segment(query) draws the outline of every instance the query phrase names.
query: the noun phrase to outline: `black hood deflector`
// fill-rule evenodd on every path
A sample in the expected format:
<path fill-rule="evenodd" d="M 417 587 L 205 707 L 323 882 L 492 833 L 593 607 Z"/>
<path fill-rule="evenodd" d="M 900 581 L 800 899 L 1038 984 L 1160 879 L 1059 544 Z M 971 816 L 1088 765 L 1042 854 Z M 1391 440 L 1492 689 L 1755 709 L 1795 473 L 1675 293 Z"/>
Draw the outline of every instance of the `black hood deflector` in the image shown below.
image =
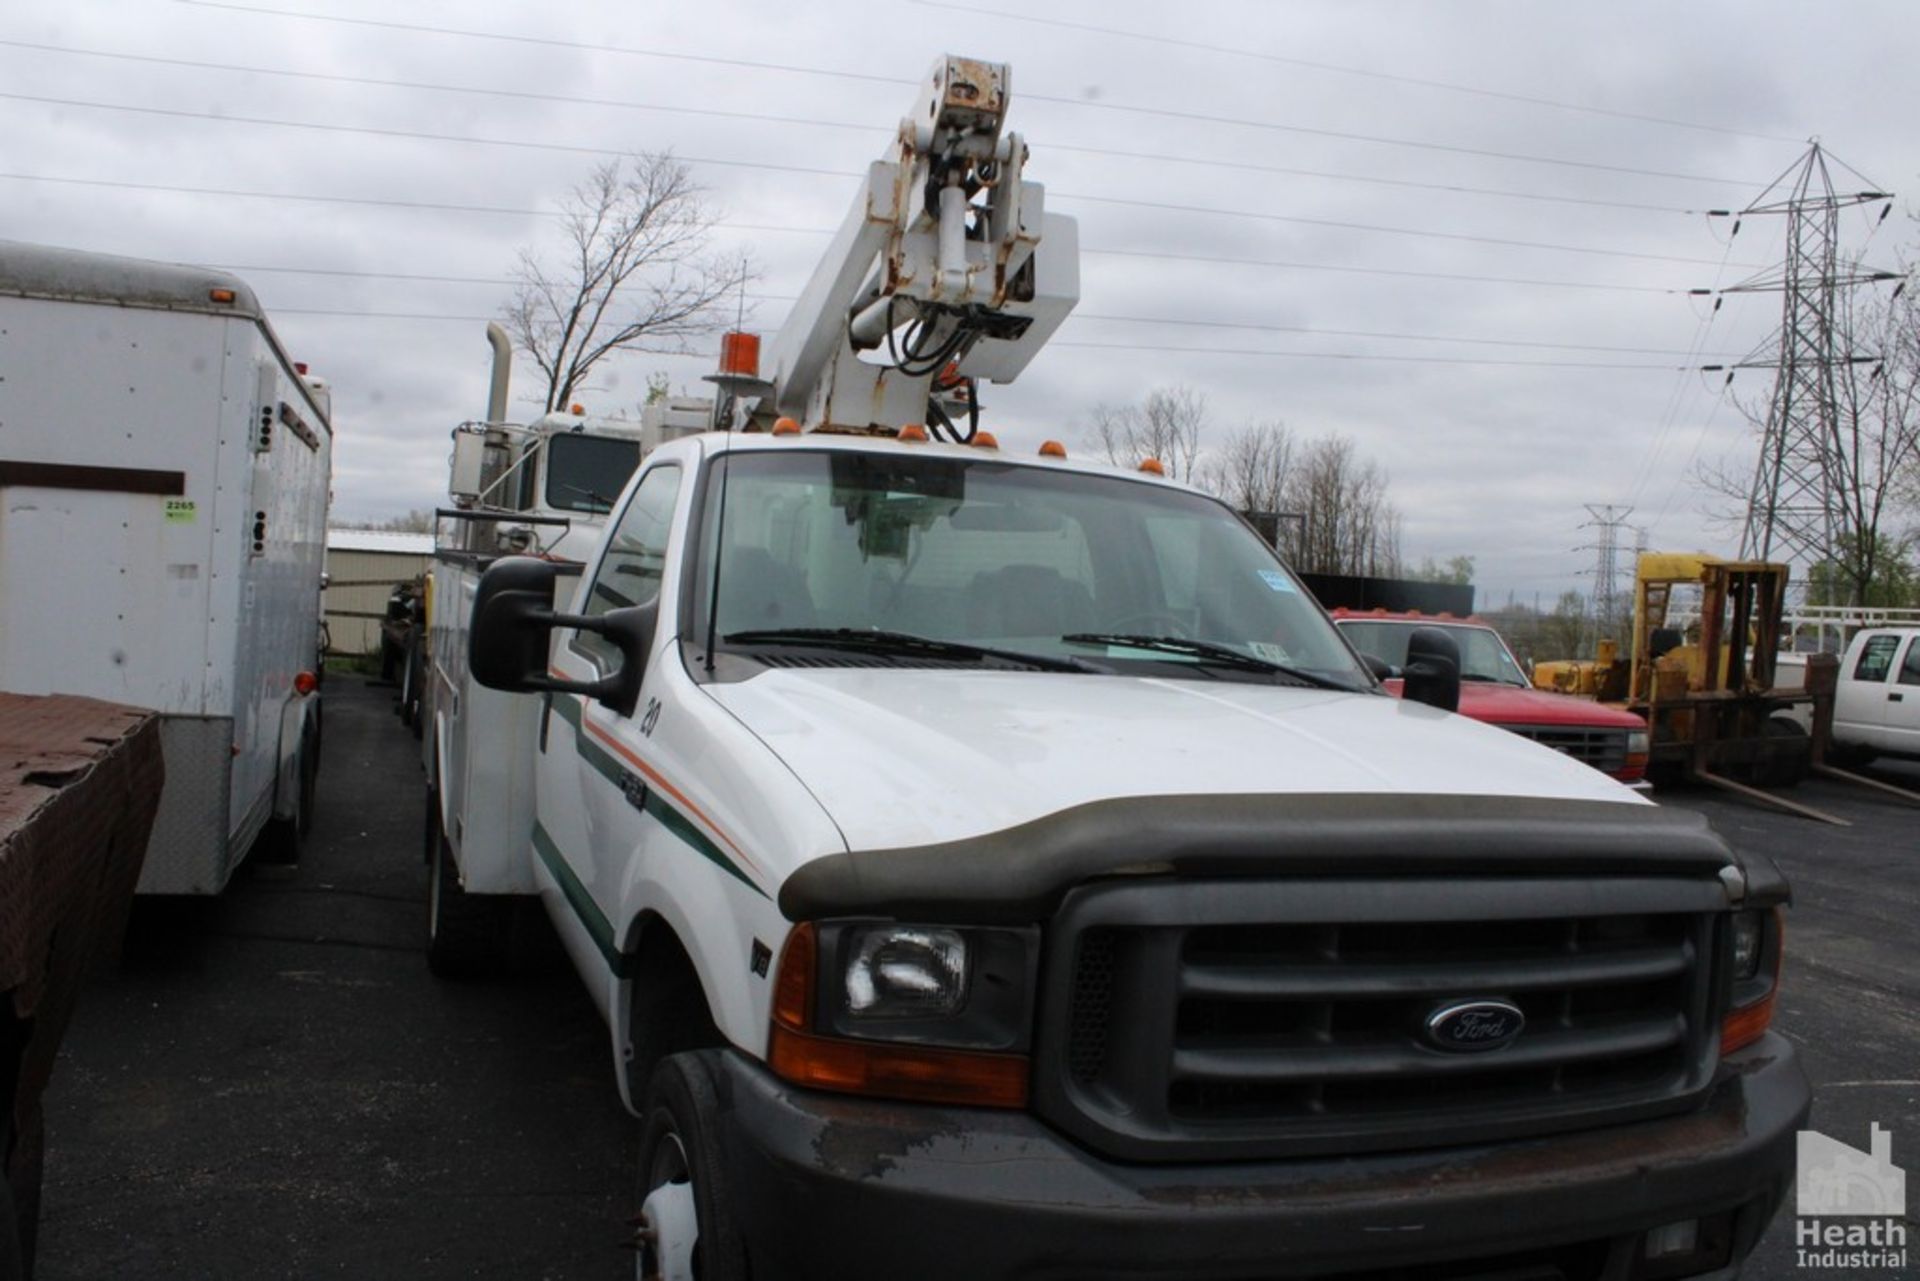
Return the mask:
<path fill-rule="evenodd" d="M 863 914 L 986 924 L 1044 921 L 1069 887 L 1110 876 L 1241 877 L 1444 875 L 1648 875 L 1709 878 L 1742 867 L 1750 901 L 1781 901 L 1787 891 L 1777 872 L 1764 860 L 1745 868 L 1699 813 L 1655 806 L 1598 801 L 1444 795 L 1258 794 L 1128 797 L 1086 804 L 1000 831 L 934 845 L 844 852 L 821 857 L 796 871 L 781 888 L 778 905 L 791 921 Z"/>

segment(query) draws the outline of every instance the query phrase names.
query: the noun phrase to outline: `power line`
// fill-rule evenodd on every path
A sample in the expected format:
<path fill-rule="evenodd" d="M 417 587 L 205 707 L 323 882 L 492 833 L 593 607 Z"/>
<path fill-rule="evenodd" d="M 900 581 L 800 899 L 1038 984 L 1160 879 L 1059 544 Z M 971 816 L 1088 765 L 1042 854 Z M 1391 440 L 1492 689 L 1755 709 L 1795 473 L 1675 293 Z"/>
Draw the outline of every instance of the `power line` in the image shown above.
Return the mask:
<path fill-rule="evenodd" d="M 1176 212 L 1228 216 L 1384 234 L 1392 234 L 1484 244 L 1698 265 L 1720 265 L 1716 260 L 1642 253 L 1638 252 L 1432 231 L 1253 211 L 1097 196 L 1067 192 L 1055 192 L 1056 197 L 1077 201 Z"/>
<path fill-rule="evenodd" d="M 267 16 L 512 43 L 518 43 L 896 85 L 919 86 L 919 81 L 801 65 L 585 42 L 290 10 L 212 0 L 175 0 L 181 4 Z M 1089 110 L 1111 111 L 1214 125 L 1226 124 L 1320 137 L 1596 171 L 1745 187 L 1756 185 L 1748 181 L 1641 168 L 1392 137 L 1356 133 L 1181 110 L 1022 92 L 1022 99 Z"/>
<path fill-rule="evenodd" d="M 1160 344 L 1105 343 L 1078 341 L 1052 341 L 1051 347 L 1207 355 L 1255 356 L 1282 359 L 1299 359 L 1509 367 L 1532 368 L 1618 370 L 1671 370 L 1677 367 L 1669 364 L 1614 362 L 1577 362 L 1500 360 L 1479 358 L 1358 353 L 1277 351 L 1265 349 L 1183 347 Z"/>
<path fill-rule="evenodd" d="M 1564 343 L 1530 340 L 1483 338 L 1387 331 L 1358 330 L 1248 322 L 1206 320 L 1156 316 L 1131 316 L 1076 311 L 1069 314 L 1068 320 L 1136 323 L 1183 327 L 1215 328 L 1303 334 L 1319 336 L 1375 338 L 1393 340 L 1604 353 L 1679 356 L 1691 359 L 1702 354 L 1694 351 L 1680 352 L 1656 348 Z"/>
<path fill-rule="evenodd" d="M 1157 45 L 1185 48 L 1395 83 L 1400 83 L 1534 106 L 1540 106 L 1612 118 L 1771 141 L 1798 142 L 1797 138 L 1618 110 L 1405 75 L 1283 56 L 1243 47 L 1226 46 L 1104 26 L 951 3 L 946 0 L 910 0 L 923 7 L 936 8 L 1147 42 Z"/>
<path fill-rule="evenodd" d="M 182 68 L 346 84 L 687 115 L 741 121 L 842 129 L 877 135 L 887 132 L 870 124 L 776 114 L 476 86 L 455 85 L 185 59 L 0 39 L 0 47 Z M 1044 148 L 1050 152 L 1268 174 L 1567 205 L 1696 216 L 1710 211 L 1657 204 L 1337 172 L 1179 154 L 1142 152 L 1136 149 L 1105 148 L 1049 142 Z"/>
<path fill-rule="evenodd" d="M 150 106 L 112 103 L 5 92 L 0 92 L 0 99 L 34 102 L 43 104 L 239 124 L 476 145 L 613 157 L 629 156 L 629 150 L 551 142 L 476 137 L 367 126 L 289 120 Z M 860 172 L 766 162 L 752 162 L 706 157 L 679 157 L 687 163 L 843 178 L 862 176 Z M 179 3 L 200 3 L 204 0 L 175 0 Z"/>
<path fill-rule="evenodd" d="M 1242 266 L 1476 283 L 1674 295 L 1688 293 L 1685 289 L 1604 282 L 1494 276 L 1474 273 L 1453 273 L 1304 261 L 1192 254 L 1082 246 L 1082 255 L 1190 262 L 1212 265 Z M 284 192 L 258 191 L 0 172 L 0 180 L 11 180 L 245 198 L 351 204 L 426 210 L 551 217 L 555 211 Z M 728 230 L 807 235 L 832 235 L 831 228 L 721 221 L 714 225 Z"/>
<path fill-rule="evenodd" d="M 557 217 L 559 211 L 439 202 L 413 201 L 313 193 L 280 192 L 85 178 L 55 175 L 0 172 L 0 180 L 35 182 L 168 193 L 384 207 L 440 212 L 459 212 L 526 217 Z"/>
<path fill-rule="evenodd" d="M 523 149 L 621 157 L 630 154 L 620 149 L 551 142 L 454 135 L 371 126 L 293 120 L 0 92 L 0 99 L 246 125 Z M 1630 251 L 1478 237 L 1461 234 L 1231 209 L 1178 206 L 1134 199 L 1054 192 L 1055 198 L 1165 211 L 1199 212 L 1419 238 L 1477 242 L 1592 255 L 1710 265 L 1712 260 L 1646 254 Z M 680 156 L 687 164 L 857 179 L 863 171 L 841 170 L 781 163 L 709 157 Z M 203 0 L 178 0 L 182 3 L 199 3 Z"/>
<path fill-rule="evenodd" d="M 1214 347 L 1204 348 L 1157 344 L 1136 344 L 1077 341 L 1053 341 L 1052 347 L 1161 353 L 1289 359 L 1530 368 L 1617 370 L 1669 370 L 1672 365 L 1619 362 L 1521 361 L 1460 357 L 1419 356 L 1348 352 L 1306 352 Z M 269 315 L 297 315 L 321 317 L 474 323 L 498 320 L 498 315 L 470 315 L 289 307 L 277 306 L 269 309 Z M 705 353 L 678 350 L 626 348 L 656 354 L 697 356 Z"/>
<path fill-rule="evenodd" d="M 1255 322 L 1075 311 L 1066 318 L 1070 321 L 1116 323 L 1239 330 L 1337 337 L 1354 337 L 1403 341 L 1604 353 L 1676 356 L 1693 359 L 1705 354 L 1691 349 L 1681 352 L 1658 348 L 1566 343 L 1388 331 L 1361 330 Z M 517 284 L 512 278 L 421 274 L 283 265 L 220 262 L 207 264 L 232 273 L 283 274 L 364 279 L 382 279 L 503 286 Z M 795 302 L 798 296 L 754 293 L 745 296 L 756 302 Z"/>
<path fill-rule="evenodd" d="M 1189 262 L 1216 265 L 1268 267 L 1293 270 L 1350 273 L 1466 282 L 1659 294 L 1681 294 L 1687 291 L 1673 288 L 1601 282 L 1576 281 L 1354 266 L 1303 261 L 1188 254 L 1162 251 L 1108 249 L 1082 247 L 1081 254 Z"/>

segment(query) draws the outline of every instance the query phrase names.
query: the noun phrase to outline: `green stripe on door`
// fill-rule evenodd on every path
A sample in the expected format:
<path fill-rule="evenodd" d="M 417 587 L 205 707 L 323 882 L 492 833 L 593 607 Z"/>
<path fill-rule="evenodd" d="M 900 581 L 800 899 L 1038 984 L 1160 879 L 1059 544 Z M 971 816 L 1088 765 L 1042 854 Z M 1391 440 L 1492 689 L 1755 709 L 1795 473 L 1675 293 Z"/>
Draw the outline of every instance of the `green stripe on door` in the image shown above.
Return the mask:
<path fill-rule="evenodd" d="M 765 898 L 770 896 L 731 859 L 722 848 L 643 777 L 633 771 L 586 732 L 582 722 L 583 708 L 575 695 L 553 694 L 553 708 L 574 730 L 576 749 L 584 762 L 614 786 L 626 792 L 630 781 L 645 788 L 644 812 L 652 816 L 684 843 Z"/>
<path fill-rule="evenodd" d="M 611 924 L 573 870 L 544 827 L 536 820 L 533 830 L 533 843 L 538 854 L 616 977 L 627 977 L 632 959 L 619 950 Z"/>

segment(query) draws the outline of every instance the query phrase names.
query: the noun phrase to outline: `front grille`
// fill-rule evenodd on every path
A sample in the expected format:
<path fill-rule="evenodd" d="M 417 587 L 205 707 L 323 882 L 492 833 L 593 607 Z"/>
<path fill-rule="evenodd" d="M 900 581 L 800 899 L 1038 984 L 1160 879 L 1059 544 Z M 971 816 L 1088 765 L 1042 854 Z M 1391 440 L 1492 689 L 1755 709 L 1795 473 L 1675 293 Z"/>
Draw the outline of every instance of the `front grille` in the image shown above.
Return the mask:
<path fill-rule="evenodd" d="M 1683 1105 L 1709 1082 L 1717 1047 L 1713 956 L 1724 895 L 1717 884 L 1675 880 L 1489 881 L 1108 883 L 1075 891 L 1050 934 L 1048 999 L 1063 1017 L 1043 1019 L 1039 1104 L 1058 1124 L 1119 1155 L 1137 1158 L 1274 1154 L 1418 1146 L 1569 1128 Z M 1478 1053 L 1437 1048 L 1423 1035 L 1427 1017 L 1450 1003 L 1478 998 L 1508 1001 L 1524 1012 L 1525 1028 L 1509 1045 Z"/>
<path fill-rule="evenodd" d="M 1502 724 L 1500 727 L 1554 749 L 1605 772 L 1617 773 L 1625 769 L 1628 755 L 1628 732 L 1624 729 L 1616 729 L 1553 725 Z"/>

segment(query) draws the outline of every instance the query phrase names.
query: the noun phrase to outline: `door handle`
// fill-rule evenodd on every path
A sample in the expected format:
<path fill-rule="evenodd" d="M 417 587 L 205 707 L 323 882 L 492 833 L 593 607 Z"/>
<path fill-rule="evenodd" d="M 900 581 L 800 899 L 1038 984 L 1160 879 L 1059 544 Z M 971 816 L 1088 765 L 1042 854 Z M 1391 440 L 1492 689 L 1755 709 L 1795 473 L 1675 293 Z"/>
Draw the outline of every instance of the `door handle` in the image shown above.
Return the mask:
<path fill-rule="evenodd" d="M 1903 694 L 1900 692 L 1890 692 L 1887 699 L 1892 702 L 1903 702 Z"/>

